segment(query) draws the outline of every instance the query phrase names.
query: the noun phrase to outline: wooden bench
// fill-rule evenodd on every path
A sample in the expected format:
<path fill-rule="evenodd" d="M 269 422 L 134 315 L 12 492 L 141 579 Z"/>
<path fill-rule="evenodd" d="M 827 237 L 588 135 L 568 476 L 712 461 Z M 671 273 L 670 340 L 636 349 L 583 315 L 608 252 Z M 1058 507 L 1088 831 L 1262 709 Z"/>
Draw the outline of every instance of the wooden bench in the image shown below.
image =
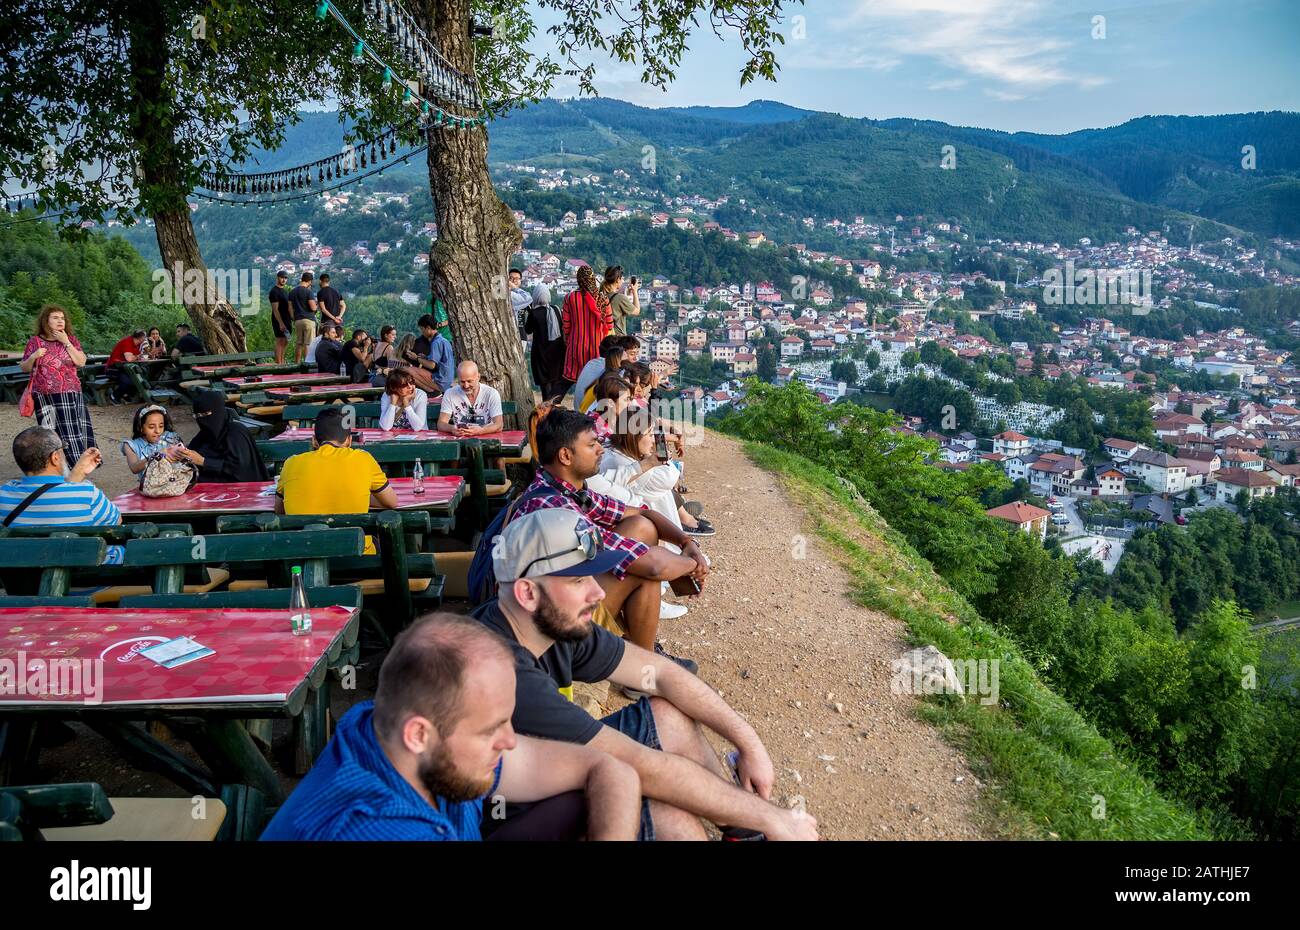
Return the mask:
<path fill-rule="evenodd" d="M 0 401 L 7 403 L 17 403 L 21 395 L 25 389 L 30 379 L 30 372 L 23 372 L 20 365 L 8 365 L 0 367 Z"/>
<path fill-rule="evenodd" d="M 378 617 L 389 618 L 391 622 L 378 621 L 378 626 L 386 638 L 408 625 L 417 614 L 435 609 L 441 604 L 444 580 L 437 570 L 434 553 L 418 551 L 419 540 L 431 531 L 434 521 L 426 511 L 377 511 L 363 514 L 302 515 L 251 514 L 228 515 L 217 518 L 218 533 L 300 531 L 310 526 L 355 527 L 374 537 L 378 554 L 330 559 L 331 580 L 353 583 L 366 596 L 382 596 L 383 611 Z M 232 591 L 251 591 L 253 586 L 236 581 L 231 584 Z"/>
<path fill-rule="evenodd" d="M 106 365 L 102 363 L 86 364 L 81 368 L 79 373 L 82 384 L 83 393 L 89 395 L 96 406 L 109 406 L 108 396 L 110 391 L 116 386 L 116 382 L 107 375 Z"/>
<path fill-rule="evenodd" d="M 156 403 L 169 406 L 182 400 L 183 396 L 179 391 L 169 388 L 152 386 L 146 375 L 143 366 L 133 363 L 126 363 L 123 368 L 139 397 L 146 403 Z"/>
<path fill-rule="evenodd" d="M 233 364 L 244 366 L 252 364 L 258 361 L 275 357 L 273 351 L 267 350 L 263 351 L 249 351 L 238 353 L 207 355 L 183 355 L 181 363 L 185 368 L 192 368 L 198 366 Z"/>
<path fill-rule="evenodd" d="M 225 609 L 238 608 L 261 609 L 279 609 L 287 607 L 287 596 L 283 589 L 262 588 L 201 594 L 141 594 L 123 598 L 120 606 L 125 609 Z M 313 607 L 341 606 L 358 609 L 362 603 L 362 591 L 355 583 L 308 588 L 309 605 Z"/>
<path fill-rule="evenodd" d="M 152 589 L 149 579 L 139 570 L 126 565 L 73 566 L 71 571 L 69 594 L 64 597 L 43 598 L 35 594 L 35 579 L 9 569 L 7 564 L 0 562 L 0 575 L 10 596 L 3 602 L 7 606 L 112 606 L 126 596 L 149 593 Z M 75 527 L 46 525 L 0 528 L 0 539 L 43 539 L 54 535 L 101 539 L 108 545 L 124 545 L 128 540 L 156 538 L 160 533 L 191 535 L 190 524 L 157 524 L 147 523 Z M 186 572 L 185 590 L 192 593 L 211 591 L 228 581 L 229 572 L 216 568 L 194 566 Z"/>
<path fill-rule="evenodd" d="M 281 411 L 281 417 L 286 425 L 300 426 L 312 424 L 321 411 L 341 404 L 335 403 L 320 403 L 316 404 L 286 404 Z M 356 427 L 376 427 L 380 412 L 380 403 L 373 401 L 352 404 Z"/>
<path fill-rule="evenodd" d="M 245 427 L 255 439 L 271 435 L 274 428 L 273 424 L 256 416 L 244 415 L 239 415 L 234 417 L 235 422 L 239 423 Z"/>
<path fill-rule="evenodd" d="M 427 476 L 459 473 L 454 469 L 447 468 L 445 463 L 455 463 L 463 455 L 460 441 L 422 440 L 420 441 L 385 443 L 359 447 L 373 456 L 389 477 L 409 477 L 416 459 L 420 460 Z M 256 447 L 273 474 L 292 456 L 312 451 L 311 441 L 297 441 L 259 441 Z"/>
<path fill-rule="evenodd" d="M 0 538 L 46 538 L 54 534 L 100 538 L 111 544 L 123 544 L 130 539 L 156 538 L 162 532 L 190 534 L 191 528 L 189 524 L 157 524 L 149 522 L 94 526 L 39 525 L 0 527 Z"/>
<path fill-rule="evenodd" d="M 204 798 L 204 817 L 196 818 L 193 798 L 109 798 L 97 782 L 0 787 L 0 840 L 55 841 L 106 841 L 129 840 L 164 841 L 211 841 L 226 835 L 233 839 L 235 825 L 228 814 L 247 810 L 246 795 L 258 793 L 244 786 L 225 786 L 221 798 Z M 253 839 L 260 830 L 260 821 L 244 831 L 240 838 Z"/>
<path fill-rule="evenodd" d="M 289 404 L 284 407 L 281 415 L 286 424 L 305 425 L 315 420 L 321 411 L 327 408 L 331 404 Z M 361 402 L 352 404 L 356 425 L 360 427 L 376 427 L 381 410 L 381 402 Z M 428 405 L 427 413 L 430 421 L 429 429 L 436 428 L 436 422 L 440 409 L 440 401 L 431 400 Z M 502 401 L 503 415 L 513 414 L 518 410 L 515 401 Z"/>
<path fill-rule="evenodd" d="M 72 534 L 59 532 L 43 538 L 0 538 L 0 565 L 6 569 L 6 578 L 14 570 L 40 571 L 36 595 L 45 598 L 62 598 L 69 594 L 72 570 L 78 567 L 93 567 L 101 565 L 107 553 L 107 544 L 102 538 L 79 537 Z M 7 596 L 0 599 L 0 606 L 7 606 Z"/>
<path fill-rule="evenodd" d="M 331 558 L 364 555 L 364 535 L 360 529 L 311 527 L 295 532 L 215 534 L 196 536 L 164 534 L 155 539 L 131 540 L 126 545 L 126 565 L 133 567 L 152 567 L 156 569 L 153 594 L 182 594 L 185 567 L 192 565 L 230 565 L 290 562 L 301 564 L 304 583 L 309 587 L 329 586 L 329 562 Z M 287 586 L 288 573 L 282 574 Z"/>

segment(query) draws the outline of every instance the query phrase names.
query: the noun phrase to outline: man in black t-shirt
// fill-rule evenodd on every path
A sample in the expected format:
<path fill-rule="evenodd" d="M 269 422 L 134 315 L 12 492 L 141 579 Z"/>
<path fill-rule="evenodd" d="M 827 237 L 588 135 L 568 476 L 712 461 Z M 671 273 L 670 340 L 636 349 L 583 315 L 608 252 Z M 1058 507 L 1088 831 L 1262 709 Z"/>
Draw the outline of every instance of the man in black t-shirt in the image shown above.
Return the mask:
<path fill-rule="evenodd" d="M 320 277 L 320 288 L 315 296 L 322 315 L 322 322 L 332 322 L 340 327 L 340 333 L 344 332 L 342 319 L 346 309 L 346 303 L 339 291 L 330 285 L 330 277 L 328 273 L 322 273 Z"/>
<path fill-rule="evenodd" d="M 311 272 L 303 272 L 300 279 L 300 284 L 291 291 L 288 296 L 292 311 L 296 353 L 296 362 L 300 363 L 304 360 L 308 347 L 316 336 L 316 322 L 317 302 L 311 287 L 313 276 Z"/>
<path fill-rule="evenodd" d="M 288 277 L 287 272 L 282 270 L 277 272 L 275 285 L 271 289 L 268 295 L 271 311 L 271 325 L 274 341 L 275 360 L 277 365 L 283 364 L 291 327 L 291 312 L 288 293 L 285 289 Z"/>
<path fill-rule="evenodd" d="M 709 686 L 670 659 L 623 640 L 592 622 L 605 593 L 593 576 L 613 570 L 627 553 L 602 548 L 597 528 L 576 511 L 550 507 L 514 519 L 493 543 L 493 564 L 499 596 L 478 608 L 472 615 L 505 639 L 515 653 L 517 697 L 511 725 L 520 734 L 593 746 L 636 768 L 647 803 L 643 810 L 641 839 L 706 839 L 701 816 L 719 826 L 727 839 L 817 839 L 816 821 L 805 812 L 780 808 L 769 802 L 775 775 L 771 759 L 755 731 Z M 644 692 L 637 702 L 598 720 L 570 701 L 573 681 L 604 681 Z M 702 723 L 739 748 L 734 783 L 705 737 Z M 496 826 L 489 813 L 482 826 L 486 835 Z"/>
<path fill-rule="evenodd" d="M 206 355 L 206 350 L 201 341 L 193 334 L 189 325 L 181 322 L 176 327 L 176 334 L 177 340 L 171 352 L 172 359 L 178 359 L 184 355 Z"/>

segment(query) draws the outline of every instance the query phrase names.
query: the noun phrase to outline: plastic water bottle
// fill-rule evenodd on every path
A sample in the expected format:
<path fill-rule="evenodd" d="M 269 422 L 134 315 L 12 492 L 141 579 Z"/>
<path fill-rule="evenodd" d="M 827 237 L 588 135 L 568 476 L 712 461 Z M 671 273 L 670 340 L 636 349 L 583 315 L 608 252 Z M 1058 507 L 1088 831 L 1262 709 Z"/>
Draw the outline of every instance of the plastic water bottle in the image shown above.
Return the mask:
<path fill-rule="evenodd" d="M 413 494 L 424 494 L 424 472 L 422 466 L 421 460 L 417 458 L 412 472 L 413 488 Z"/>
<path fill-rule="evenodd" d="M 312 632 L 312 623 L 309 605 L 301 572 L 301 566 L 293 566 L 291 573 L 291 587 L 290 610 L 291 631 L 295 636 L 308 635 Z"/>

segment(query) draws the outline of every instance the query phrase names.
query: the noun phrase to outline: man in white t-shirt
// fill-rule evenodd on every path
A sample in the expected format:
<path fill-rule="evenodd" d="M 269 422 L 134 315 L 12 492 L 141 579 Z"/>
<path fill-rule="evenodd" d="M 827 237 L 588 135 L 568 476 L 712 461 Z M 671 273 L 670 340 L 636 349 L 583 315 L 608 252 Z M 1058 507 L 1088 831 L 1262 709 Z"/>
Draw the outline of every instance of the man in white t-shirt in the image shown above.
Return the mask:
<path fill-rule="evenodd" d="M 500 395 L 492 386 L 481 383 L 479 369 L 474 361 L 465 360 L 457 368 L 457 383 L 451 386 L 442 396 L 437 429 L 461 437 L 468 437 L 499 432 L 503 429 L 503 415 Z"/>

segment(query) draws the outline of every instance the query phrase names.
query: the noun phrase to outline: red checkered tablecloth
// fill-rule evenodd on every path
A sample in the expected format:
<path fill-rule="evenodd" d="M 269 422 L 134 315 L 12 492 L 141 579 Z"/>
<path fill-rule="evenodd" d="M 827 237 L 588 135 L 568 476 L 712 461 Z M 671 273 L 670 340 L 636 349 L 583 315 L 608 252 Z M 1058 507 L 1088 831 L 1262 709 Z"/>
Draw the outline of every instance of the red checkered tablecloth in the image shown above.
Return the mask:
<path fill-rule="evenodd" d="M 38 704 L 134 705 L 192 703 L 262 703 L 283 701 L 300 686 L 352 620 L 355 609 L 337 606 L 312 609 L 313 632 L 302 637 L 291 634 L 288 607 L 283 610 L 240 609 L 0 608 L 0 710 L 16 706 Z M 140 649 L 186 635 L 216 652 L 170 670 L 139 654 Z M 51 694 L 56 678 L 69 690 L 76 679 L 76 693 Z"/>
<path fill-rule="evenodd" d="M 273 512 L 275 508 L 274 482 L 236 482 L 232 483 L 198 483 L 183 495 L 164 498 L 149 498 L 134 490 L 115 497 L 112 501 L 124 516 L 156 515 L 207 514 L 217 515 L 226 514 Z M 398 494 L 398 509 L 424 509 L 444 506 L 456 500 L 462 492 L 465 480 L 459 476 L 427 476 L 425 480 L 425 494 L 414 494 L 411 478 L 393 478 L 390 484 Z"/>

